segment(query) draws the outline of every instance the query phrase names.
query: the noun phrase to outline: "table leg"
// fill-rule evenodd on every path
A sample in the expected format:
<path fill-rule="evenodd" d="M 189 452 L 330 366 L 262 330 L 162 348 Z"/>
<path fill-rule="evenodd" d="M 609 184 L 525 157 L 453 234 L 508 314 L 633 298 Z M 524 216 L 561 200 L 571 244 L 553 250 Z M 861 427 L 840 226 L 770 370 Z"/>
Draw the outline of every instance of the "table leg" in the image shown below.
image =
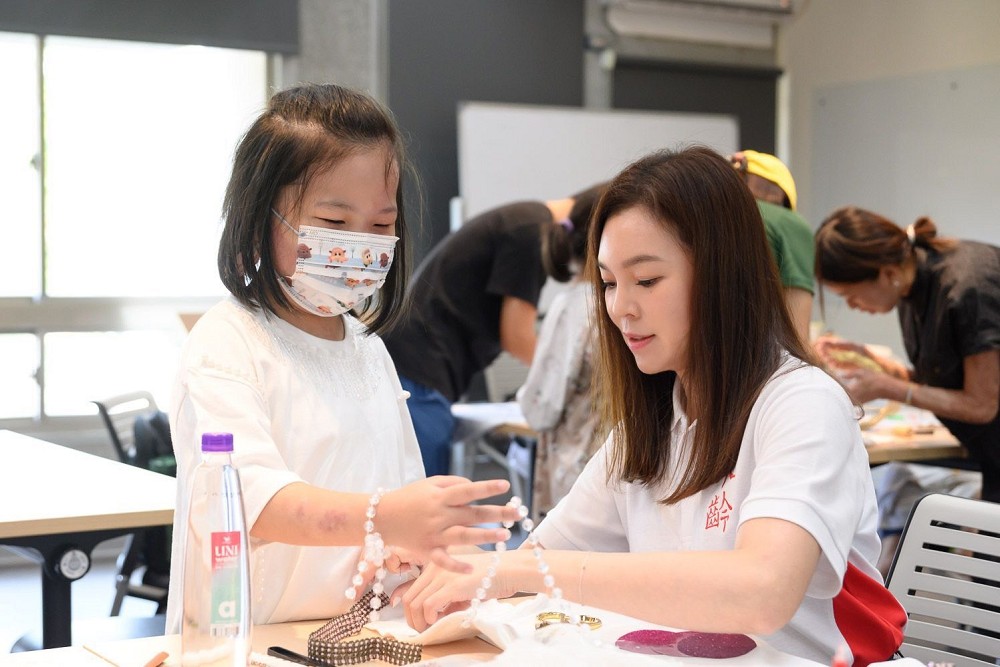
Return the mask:
<path fill-rule="evenodd" d="M 42 627 L 43 645 L 44 649 L 71 646 L 71 581 L 49 572 L 47 567 L 43 567 L 42 582 L 42 595 L 43 617 Z"/>
<path fill-rule="evenodd" d="M 40 564 L 42 572 L 42 603 L 43 607 L 42 648 L 59 648 L 71 645 L 72 624 L 71 587 L 72 582 L 86 575 L 90 568 L 91 554 L 96 545 L 106 540 L 133 532 L 135 527 L 58 534 L 3 538 L 0 544 Z"/>

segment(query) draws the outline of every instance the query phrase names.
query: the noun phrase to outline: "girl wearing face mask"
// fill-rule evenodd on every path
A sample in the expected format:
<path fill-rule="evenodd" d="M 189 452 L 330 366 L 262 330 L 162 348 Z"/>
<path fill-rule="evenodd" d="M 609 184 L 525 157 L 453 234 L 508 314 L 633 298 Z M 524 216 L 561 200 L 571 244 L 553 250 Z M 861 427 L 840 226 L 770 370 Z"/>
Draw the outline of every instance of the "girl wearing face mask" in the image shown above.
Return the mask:
<path fill-rule="evenodd" d="M 368 96 L 333 85 L 306 85 L 277 93 L 240 141 L 224 202 L 225 222 L 218 255 L 219 274 L 232 295 L 200 317 L 184 346 L 170 410 L 171 429 L 178 465 L 178 494 L 166 632 L 178 632 L 188 491 L 202 432 L 231 432 L 234 436 L 234 463 L 240 470 L 251 542 L 252 618 L 257 624 L 332 617 L 346 611 L 366 531 L 366 514 L 375 491 L 387 489 L 378 504 L 374 528 L 394 550 L 389 563 L 433 561 L 449 569 L 463 566 L 445 552 L 448 547 L 506 539 L 508 531 L 475 526 L 517 517 L 514 509 L 469 503 L 505 492 L 507 481 L 472 482 L 458 477 L 426 478 L 400 384 L 379 335 L 399 316 L 406 273 L 407 227 L 400 179 L 405 163 L 400 135 L 388 110 Z"/>

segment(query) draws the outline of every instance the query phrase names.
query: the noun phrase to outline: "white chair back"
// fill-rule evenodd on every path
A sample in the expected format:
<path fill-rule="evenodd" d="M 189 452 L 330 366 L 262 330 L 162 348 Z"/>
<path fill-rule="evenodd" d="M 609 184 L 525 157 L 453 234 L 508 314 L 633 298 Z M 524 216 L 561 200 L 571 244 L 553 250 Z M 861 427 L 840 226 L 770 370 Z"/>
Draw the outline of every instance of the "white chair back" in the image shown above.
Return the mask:
<path fill-rule="evenodd" d="M 941 664 L 951 663 L 956 667 L 994 667 L 1000 655 L 1000 504 L 941 494 L 930 494 L 920 499 L 912 510 L 887 579 L 887 586 L 906 610 L 908 617 L 901 653 L 926 663 Z"/>

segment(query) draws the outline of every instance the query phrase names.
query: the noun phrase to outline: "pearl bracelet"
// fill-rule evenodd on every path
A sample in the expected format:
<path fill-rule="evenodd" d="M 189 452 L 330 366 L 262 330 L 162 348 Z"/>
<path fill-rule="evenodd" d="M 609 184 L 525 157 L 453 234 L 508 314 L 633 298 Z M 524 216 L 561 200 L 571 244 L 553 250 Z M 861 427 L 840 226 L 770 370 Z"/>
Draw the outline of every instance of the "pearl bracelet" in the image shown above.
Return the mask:
<path fill-rule="evenodd" d="M 364 574 L 371 567 L 375 567 L 375 576 L 371 591 L 374 595 L 370 599 L 370 605 L 369 622 L 373 623 L 379 620 L 379 610 L 383 607 L 384 580 L 387 575 L 385 562 L 390 554 L 390 550 L 385 544 L 380 533 L 375 530 L 374 520 L 377 512 L 377 507 L 386 491 L 380 487 L 371 495 L 365 515 L 366 519 L 364 524 L 365 534 L 362 550 L 362 557 L 357 564 L 357 571 L 351 580 L 352 585 L 345 590 L 345 597 L 349 600 L 354 600 L 357 596 L 357 589 L 364 584 Z"/>
<path fill-rule="evenodd" d="M 543 550 L 539 543 L 539 539 L 533 531 L 534 523 L 529 516 L 529 509 L 518 496 L 513 496 L 506 506 L 517 508 L 522 528 L 527 534 L 527 539 L 532 548 L 533 554 L 537 562 L 537 569 L 543 576 L 543 582 L 547 589 L 549 597 L 553 599 L 562 599 L 562 590 L 555 586 L 555 580 L 553 575 L 549 573 L 549 567 L 543 557 Z M 476 597 L 470 601 L 471 616 L 462 621 L 463 627 L 469 627 L 474 616 L 479 606 L 487 597 L 500 564 L 501 554 L 507 550 L 506 542 L 497 541 L 486 575 L 482 579 L 476 591 Z M 515 521 L 504 521 L 503 526 L 508 529 L 514 526 Z"/>

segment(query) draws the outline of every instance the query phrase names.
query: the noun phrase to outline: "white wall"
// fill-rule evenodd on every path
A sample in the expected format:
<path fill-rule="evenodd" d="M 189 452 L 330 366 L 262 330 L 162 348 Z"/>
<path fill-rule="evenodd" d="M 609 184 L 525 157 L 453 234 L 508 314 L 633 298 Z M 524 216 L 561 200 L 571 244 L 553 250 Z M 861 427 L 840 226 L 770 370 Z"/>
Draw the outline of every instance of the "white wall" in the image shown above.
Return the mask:
<path fill-rule="evenodd" d="M 817 144 L 814 111 L 818 92 L 831 86 L 890 80 L 1000 63 L 1000 1 L 985 0 L 803 0 L 801 11 L 779 29 L 778 54 L 779 66 L 785 70 L 788 104 L 785 110 L 789 141 L 788 161 L 796 180 L 803 212 L 814 228 L 829 211 L 814 210 L 810 203 L 819 197 L 823 184 L 815 182 L 813 167 L 823 156 L 814 154 Z M 887 344 L 898 354 L 903 354 L 895 315 L 869 316 L 847 312 L 832 295 L 828 302 L 826 323 L 834 330 L 850 338 Z M 872 170 L 872 174 L 893 169 L 893 164 L 857 164 L 855 168 Z M 937 219 L 944 233 L 948 234 L 948 220 Z M 858 127 L 864 126 L 866 118 L 862 115 L 855 119 Z M 905 104 L 896 113 L 908 113 Z M 893 218 L 893 211 L 879 211 Z M 900 225 L 913 220 L 902 218 Z M 1000 182 L 999 172 L 994 182 Z"/>

